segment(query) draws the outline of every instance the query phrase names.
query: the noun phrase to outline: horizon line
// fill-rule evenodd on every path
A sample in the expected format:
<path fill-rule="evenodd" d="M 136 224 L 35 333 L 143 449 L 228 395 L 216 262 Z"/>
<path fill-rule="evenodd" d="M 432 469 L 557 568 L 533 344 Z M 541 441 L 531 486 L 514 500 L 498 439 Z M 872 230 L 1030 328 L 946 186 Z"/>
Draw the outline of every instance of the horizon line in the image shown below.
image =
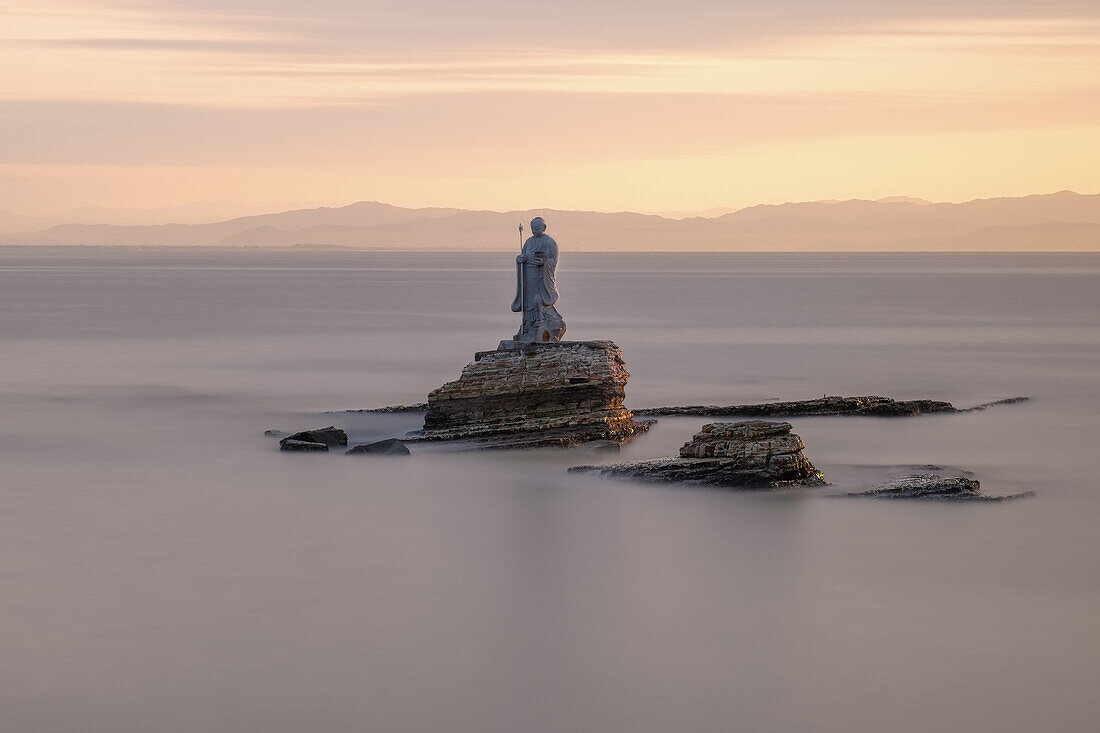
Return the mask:
<path fill-rule="evenodd" d="M 418 254 L 489 254 L 514 253 L 516 248 L 448 249 L 375 247 L 358 247 L 346 245 L 310 245 L 306 244 L 284 245 L 196 245 L 118 244 L 24 244 L 0 243 L 0 250 L 16 249 L 149 250 L 195 251 L 329 251 Z M 716 249 L 703 250 L 659 249 L 640 250 L 622 249 L 589 249 L 569 250 L 569 255 L 602 254 L 672 255 L 695 254 L 740 254 L 757 255 L 780 254 L 875 254 L 893 255 L 914 254 L 1009 254 L 1032 255 L 1067 254 L 1100 254 L 1100 246 L 1094 249 L 1061 249 L 1027 250 L 1000 249 L 972 250 L 924 249 L 920 250 L 888 249 Z"/>
<path fill-rule="evenodd" d="M 694 218 L 717 218 L 724 215 L 758 207 L 816 203 L 835 204 L 855 202 L 912 204 L 920 206 L 949 204 L 955 205 L 986 201 L 1072 194 L 1078 196 L 1098 196 L 1100 192 L 1084 192 L 1068 188 L 1062 188 L 1053 191 L 983 196 L 954 200 L 933 200 L 914 195 L 899 194 L 870 198 L 857 196 L 846 198 L 791 199 L 780 201 L 761 201 L 740 206 L 715 205 L 696 210 L 593 209 L 552 206 L 515 208 L 467 207 L 445 204 L 413 205 L 373 198 L 354 199 L 345 203 L 319 203 L 303 206 L 293 202 L 248 203 L 231 199 L 202 199 L 145 207 L 88 204 L 33 214 L 7 209 L 0 210 L 4 213 L 31 218 L 45 218 L 70 214 L 85 209 L 98 209 L 110 211 L 155 212 L 159 210 L 201 205 L 228 204 L 252 208 L 264 208 L 288 205 L 294 207 L 275 212 L 245 214 L 207 223 L 293 211 L 304 211 L 324 209 L 340 209 L 359 204 L 375 204 L 409 210 L 428 210 L 451 209 L 466 212 L 483 212 L 501 214 L 541 211 L 605 214 L 635 214 L 675 220 Z M 724 210 L 723 214 L 705 216 L 704 211 Z M 172 225 L 183 222 L 166 222 Z"/>

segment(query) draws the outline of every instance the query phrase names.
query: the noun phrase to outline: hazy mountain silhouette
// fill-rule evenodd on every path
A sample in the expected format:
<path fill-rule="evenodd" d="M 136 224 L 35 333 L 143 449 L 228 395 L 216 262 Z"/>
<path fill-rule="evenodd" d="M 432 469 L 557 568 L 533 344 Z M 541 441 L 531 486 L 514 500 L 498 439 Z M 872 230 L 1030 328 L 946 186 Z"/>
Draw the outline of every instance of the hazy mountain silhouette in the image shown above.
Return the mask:
<path fill-rule="evenodd" d="M 316 203 L 287 202 L 264 205 L 251 205 L 230 201 L 202 201 L 149 209 L 97 207 L 84 207 L 58 212 L 30 216 L 8 211 L 0 211 L 0 234 L 36 232 L 55 226 L 75 224 L 91 225 L 150 226 L 172 223 L 181 224 L 201 224 L 223 221 L 234 218 L 282 212 L 292 208 L 315 207 Z"/>
<path fill-rule="evenodd" d="M 43 220 L 37 217 L 21 214 L 6 210 L 0 210 L 0 234 L 5 234 L 19 232 L 35 231 L 49 225 L 49 222 Z"/>
<path fill-rule="evenodd" d="M 125 226 L 149 226 L 169 223 L 186 224 L 201 224 L 248 216 L 282 212 L 288 209 L 319 205 L 314 203 L 296 202 L 286 202 L 260 206 L 222 200 L 218 201 L 201 201 L 149 209 L 97 207 L 85 207 L 43 216 L 54 224 L 83 224 L 92 225 L 107 224 Z"/>
<path fill-rule="evenodd" d="M 508 250 L 519 247 L 517 224 L 540 214 L 547 219 L 551 232 L 571 250 L 899 250 L 1100 250 L 1100 196 L 1064 191 L 1052 194 L 976 200 L 964 203 L 932 203 L 900 197 L 878 200 L 821 201 L 752 206 L 719 216 L 678 219 L 626 212 L 608 213 L 543 209 L 511 212 L 473 211 L 450 208 L 404 208 L 377 202 L 360 202 L 341 207 L 306 208 L 200 224 L 177 223 L 142 226 L 67 224 L 0 238 L 6 244 L 208 246 L 278 246 L 319 245 L 367 248 Z"/>

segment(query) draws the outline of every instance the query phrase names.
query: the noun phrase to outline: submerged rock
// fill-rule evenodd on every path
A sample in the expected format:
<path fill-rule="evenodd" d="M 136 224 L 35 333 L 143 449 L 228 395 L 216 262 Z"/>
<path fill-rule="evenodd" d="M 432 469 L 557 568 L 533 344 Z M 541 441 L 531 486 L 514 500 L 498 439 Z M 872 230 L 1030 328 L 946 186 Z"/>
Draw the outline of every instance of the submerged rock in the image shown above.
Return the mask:
<path fill-rule="evenodd" d="M 289 435 L 284 431 L 276 429 L 269 429 L 264 431 L 264 435 L 268 437 L 283 437 Z"/>
<path fill-rule="evenodd" d="M 665 458 L 601 466 L 580 466 L 569 468 L 571 472 L 595 473 L 604 477 L 630 479 L 647 482 L 673 482 L 747 488 L 777 488 L 791 486 L 816 486 L 825 484 L 823 477 L 803 454 L 804 444 L 800 437 L 792 433 L 790 424 L 755 420 L 735 423 L 714 423 L 706 425 L 682 447 L 678 458 Z"/>
<path fill-rule="evenodd" d="M 300 443 L 318 443 L 327 446 L 347 445 L 347 436 L 344 431 L 333 426 L 295 433 L 281 439 L 279 444 L 283 450 L 302 450 L 298 448 L 287 448 L 286 445 L 291 442 Z"/>
<path fill-rule="evenodd" d="M 962 476 L 946 476 L 935 473 L 919 473 L 894 478 L 887 482 L 868 490 L 856 492 L 849 492 L 845 496 L 899 499 L 958 501 L 980 501 L 991 502 L 1011 500 L 1034 496 L 1034 492 L 1028 491 L 1010 495 L 992 496 L 980 494 L 980 481 Z"/>
<path fill-rule="evenodd" d="M 280 450 L 285 451 L 295 451 L 308 452 L 312 451 L 325 452 L 329 451 L 329 446 L 324 443 L 291 439 L 285 437 L 280 443 Z"/>
<path fill-rule="evenodd" d="M 480 447 L 504 448 L 554 446 L 574 446 L 600 439 L 621 443 L 649 426 L 635 421 L 631 412 L 622 406 L 628 376 L 620 349 L 611 341 L 523 343 L 504 341 L 496 351 L 481 352 L 463 370 L 459 379 L 445 384 L 429 394 L 423 431 L 410 434 L 407 439 L 469 441 Z"/>
<path fill-rule="evenodd" d="M 402 441 L 394 438 L 384 440 L 355 446 L 345 452 L 346 455 L 361 454 L 390 455 L 410 455 L 409 449 Z"/>

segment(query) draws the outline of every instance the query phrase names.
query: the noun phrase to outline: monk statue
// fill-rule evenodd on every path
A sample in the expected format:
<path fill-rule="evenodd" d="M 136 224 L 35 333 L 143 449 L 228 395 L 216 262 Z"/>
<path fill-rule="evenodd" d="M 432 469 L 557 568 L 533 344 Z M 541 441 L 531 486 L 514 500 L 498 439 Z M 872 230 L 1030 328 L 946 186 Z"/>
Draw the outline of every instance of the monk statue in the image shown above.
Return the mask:
<path fill-rule="evenodd" d="M 555 280 L 555 270 L 558 258 L 558 248 L 554 239 L 545 234 L 546 224 L 540 216 L 530 222 L 532 234 L 524 243 L 516 259 L 517 289 L 516 296 L 511 306 L 512 312 L 522 312 L 522 326 L 513 339 L 520 342 L 559 342 L 566 330 L 566 324 L 554 306 L 559 296 Z"/>

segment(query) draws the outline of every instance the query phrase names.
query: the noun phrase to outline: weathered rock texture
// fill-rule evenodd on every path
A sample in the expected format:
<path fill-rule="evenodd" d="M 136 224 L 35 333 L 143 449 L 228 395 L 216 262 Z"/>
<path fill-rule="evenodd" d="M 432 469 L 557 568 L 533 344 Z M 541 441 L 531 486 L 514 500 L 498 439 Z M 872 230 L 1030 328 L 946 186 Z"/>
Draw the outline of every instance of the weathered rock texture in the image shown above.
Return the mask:
<path fill-rule="evenodd" d="M 953 413 L 978 411 L 994 405 L 1011 404 L 1027 401 L 1028 397 L 1015 397 L 979 405 L 969 408 L 956 408 L 951 403 L 926 399 L 901 401 L 879 396 L 848 397 L 836 396 L 826 396 L 821 398 L 801 401 L 719 406 L 684 406 L 647 408 L 635 410 L 636 415 L 688 415 L 709 416 L 732 415 L 759 417 L 830 416 L 844 415 L 897 417 L 933 413 Z"/>
<path fill-rule="evenodd" d="M 898 477 L 869 490 L 857 492 L 850 492 L 846 496 L 867 497 L 890 499 L 905 499 L 955 501 L 974 501 L 997 502 L 1033 496 L 1033 492 L 1029 491 L 1011 495 L 993 496 L 981 494 L 979 481 L 961 476 L 946 476 L 934 473 L 922 473 Z"/>
<path fill-rule="evenodd" d="M 706 425 L 682 447 L 678 458 L 666 458 L 602 466 L 578 466 L 568 470 L 576 472 L 593 472 L 605 477 L 630 479 L 648 482 L 674 482 L 748 488 L 771 488 L 824 485 L 823 477 L 803 454 L 804 444 L 800 437 L 792 433 L 790 424 L 755 420 L 735 423 L 714 423 Z"/>
<path fill-rule="evenodd" d="M 478 353 L 458 380 L 445 384 L 429 394 L 423 431 L 409 435 L 410 439 L 472 441 L 486 447 L 572 446 L 595 440 L 610 440 L 621 444 L 649 425 L 637 422 L 623 404 L 628 374 L 619 348 L 611 341 L 533 343 L 507 348 Z"/>

